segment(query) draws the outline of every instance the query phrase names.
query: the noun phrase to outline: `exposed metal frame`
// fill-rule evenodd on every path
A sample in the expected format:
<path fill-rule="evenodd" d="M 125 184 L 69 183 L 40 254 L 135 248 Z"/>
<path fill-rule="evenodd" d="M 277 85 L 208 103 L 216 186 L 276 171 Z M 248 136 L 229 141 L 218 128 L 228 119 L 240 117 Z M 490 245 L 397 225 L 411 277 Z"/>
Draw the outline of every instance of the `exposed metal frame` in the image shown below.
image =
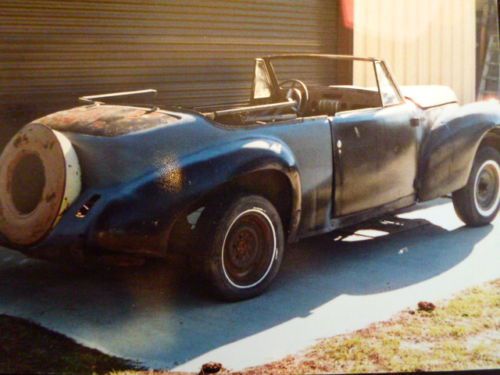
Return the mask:
<path fill-rule="evenodd" d="M 385 64 L 385 63 L 382 59 L 371 57 L 361 57 L 349 55 L 323 54 L 279 54 L 277 55 L 269 55 L 261 58 L 265 63 L 270 78 L 270 82 L 273 88 L 272 97 L 275 101 L 279 96 L 279 84 L 276 73 L 273 66 L 272 61 L 280 59 L 302 59 L 300 58 L 321 59 L 344 60 L 371 62 L 373 66 L 375 76 L 376 76 L 379 95 L 381 95 L 380 86 L 379 88 L 377 73 L 375 67 L 375 63 L 381 63 L 388 74 L 388 77 L 395 86 L 397 91 L 402 99 L 402 96 L 393 78 Z M 380 108 L 383 108 L 383 102 L 381 97 Z"/>
<path fill-rule="evenodd" d="M 278 99 L 279 93 L 279 85 L 272 61 L 278 59 L 298 59 L 303 58 L 320 59 L 324 59 L 371 62 L 374 73 L 376 78 L 377 86 L 380 98 L 380 108 L 384 107 L 376 65 L 379 64 L 398 95 L 400 100 L 400 104 L 404 103 L 404 98 L 399 89 L 391 73 L 383 60 L 372 57 L 361 57 L 346 55 L 322 54 L 280 54 L 278 55 L 270 55 L 255 59 L 256 62 L 260 60 L 264 62 L 266 70 L 266 75 L 270 82 L 272 90 L 271 97 L 266 99 L 265 101 Z M 290 107 L 294 102 L 283 102 L 246 106 L 236 108 L 226 109 L 205 113 L 202 114 L 209 118 L 214 119 L 220 116 L 254 112 L 261 110 L 278 109 Z M 251 102 L 254 102 L 253 94 L 255 82 L 252 85 Z"/>
<path fill-rule="evenodd" d="M 131 96 L 149 94 L 153 94 L 155 97 L 158 93 L 156 89 L 146 89 L 144 90 L 121 92 L 102 94 L 85 96 L 79 97 L 79 101 L 88 104 L 98 104 L 97 99 L 113 98 L 118 97 Z"/>
<path fill-rule="evenodd" d="M 323 54 L 322 54 L 279 54 L 275 55 L 268 55 L 261 58 L 265 60 L 270 60 L 284 58 L 322 58 L 339 59 L 350 60 L 367 61 L 371 61 L 373 62 L 378 61 L 382 61 L 381 59 L 372 57 L 364 57 L 348 55 Z"/>
<path fill-rule="evenodd" d="M 400 101 L 400 103 L 396 104 L 395 105 L 404 104 L 405 102 L 405 98 L 400 89 L 386 62 L 382 60 L 378 60 L 380 61 L 374 61 L 375 74 L 376 74 L 378 81 L 378 74 L 376 68 L 376 64 L 379 64 L 386 75 L 386 76 L 392 85 L 399 97 Z M 382 96 L 382 93 L 379 86 L 379 91 Z M 383 104 L 383 100 L 381 104 L 385 107 L 388 107 L 384 105 Z M 389 106 L 393 106 L 393 105 L 389 105 Z"/>
<path fill-rule="evenodd" d="M 202 115 L 211 119 L 215 119 L 221 116 L 233 115 L 245 113 L 249 113 L 257 111 L 266 110 L 274 110 L 291 108 L 296 105 L 297 105 L 296 101 L 285 101 L 287 102 L 282 102 L 267 104 L 248 106 L 241 107 L 222 110 L 211 112 L 206 113 L 202 113 Z"/>

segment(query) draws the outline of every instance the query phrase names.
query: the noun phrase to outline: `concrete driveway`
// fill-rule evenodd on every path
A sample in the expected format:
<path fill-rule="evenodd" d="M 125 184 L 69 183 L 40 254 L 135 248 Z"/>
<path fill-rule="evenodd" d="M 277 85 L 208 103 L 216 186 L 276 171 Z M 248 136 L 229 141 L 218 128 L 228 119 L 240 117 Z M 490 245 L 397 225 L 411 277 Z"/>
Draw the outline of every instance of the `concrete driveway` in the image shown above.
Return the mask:
<path fill-rule="evenodd" d="M 139 269 L 103 272 L 75 270 L 28 259 L 13 251 L 0 248 L 0 312 L 31 319 L 74 338 L 84 344 L 112 354 L 139 360 L 147 366 L 197 371 L 202 363 L 212 360 L 221 361 L 226 367 L 237 369 L 266 362 L 302 350 L 320 338 L 359 329 L 374 321 L 386 319 L 395 313 L 422 300 L 433 300 L 447 297 L 469 286 L 500 277 L 500 220 L 489 226 L 478 228 L 465 228 L 455 215 L 450 201 L 444 199 L 432 204 L 417 206 L 414 210 L 365 225 L 354 235 L 335 233 L 305 240 L 289 249 L 280 274 L 270 290 L 259 298 L 235 304 L 225 304 L 212 300 L 203 287 L 195 282 L 182 264 L 175 263 Z"/>

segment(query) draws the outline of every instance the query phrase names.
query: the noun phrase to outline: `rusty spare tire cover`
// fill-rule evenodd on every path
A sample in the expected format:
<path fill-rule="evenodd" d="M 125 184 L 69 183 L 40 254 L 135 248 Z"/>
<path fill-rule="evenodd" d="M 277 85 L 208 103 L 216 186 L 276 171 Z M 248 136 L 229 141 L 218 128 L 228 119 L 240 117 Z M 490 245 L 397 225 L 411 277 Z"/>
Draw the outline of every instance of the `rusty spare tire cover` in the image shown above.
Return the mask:
<path fill-rule="evenodd" d="M 81 188 L 81 172 L 77 156 L 70 142 L 64 135 L 45 126 L 36 123 L 27 125 L 16 134 L 6 147 L 0 157 L 0 231 L 8 240 L 17 245 L 31 245 L 42 239 L 57 223 L 64 212 L 79 195 Z"/>

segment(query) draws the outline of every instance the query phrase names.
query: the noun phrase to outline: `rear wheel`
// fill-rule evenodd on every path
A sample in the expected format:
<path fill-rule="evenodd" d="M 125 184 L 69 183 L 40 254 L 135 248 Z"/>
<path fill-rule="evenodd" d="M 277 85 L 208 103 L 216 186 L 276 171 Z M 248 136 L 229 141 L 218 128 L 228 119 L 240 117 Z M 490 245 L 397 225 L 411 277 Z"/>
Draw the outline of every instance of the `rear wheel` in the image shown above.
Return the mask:
<path fill-rule="evenodd" d="M 216 294 L 226 300 L 236 301 L 253 297 L 262 293 L 271 283 L 278 272 L 283 258 L 284 246 L 284 236 L 280 216 L 272 204 L 264 198 L 256 195 L 243 195 L 218 203 L 207 205 L 200 219 L 198 231 L 199 235 L 198 246 L 205 246 L 200 253 L 204 273 Z"/>
<path fill-rule="evenodd" d="M 498 151 L 490 147 L 484 147 L 479 150 L 477 154 L 466 186 L 460 190 L 453 193 L 453 202 L 455 210 L 460 219 L 470 226 L 478 226 L 485 225 L 494 220 L 499 210 L 500 204 L 500 155 Z"/>

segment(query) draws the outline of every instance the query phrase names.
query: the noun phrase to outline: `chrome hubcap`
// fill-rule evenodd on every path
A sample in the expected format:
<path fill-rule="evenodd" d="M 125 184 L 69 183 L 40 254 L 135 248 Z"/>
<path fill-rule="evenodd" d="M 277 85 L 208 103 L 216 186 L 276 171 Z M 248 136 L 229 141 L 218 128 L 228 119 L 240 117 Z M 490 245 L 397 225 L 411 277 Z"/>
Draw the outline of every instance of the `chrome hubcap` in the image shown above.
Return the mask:
<path fill-rule="evenodd" d="M 272 223 L 269 217 L 262 211 L 258 209 L 251 209 L 242 213 L 232 222 L 224 239 L 222 257 L 222 265 L 224 273 L 228 282 L 235 287 L 241 289 L 250 288 L 257 285 L 262 282 L 271 270 L 277 250 L 277 243 L 276 234 Z"/>
<path fill-rule="evenodd" d="M 488 160 L 481 165 L 476 176 L 474 188 L 475 194 L 475 201 L 476 207 L 480 214 L 484 216 L 490 216 L 496 209 L 500 199 L 500 169 L 495 160 Z"/>

